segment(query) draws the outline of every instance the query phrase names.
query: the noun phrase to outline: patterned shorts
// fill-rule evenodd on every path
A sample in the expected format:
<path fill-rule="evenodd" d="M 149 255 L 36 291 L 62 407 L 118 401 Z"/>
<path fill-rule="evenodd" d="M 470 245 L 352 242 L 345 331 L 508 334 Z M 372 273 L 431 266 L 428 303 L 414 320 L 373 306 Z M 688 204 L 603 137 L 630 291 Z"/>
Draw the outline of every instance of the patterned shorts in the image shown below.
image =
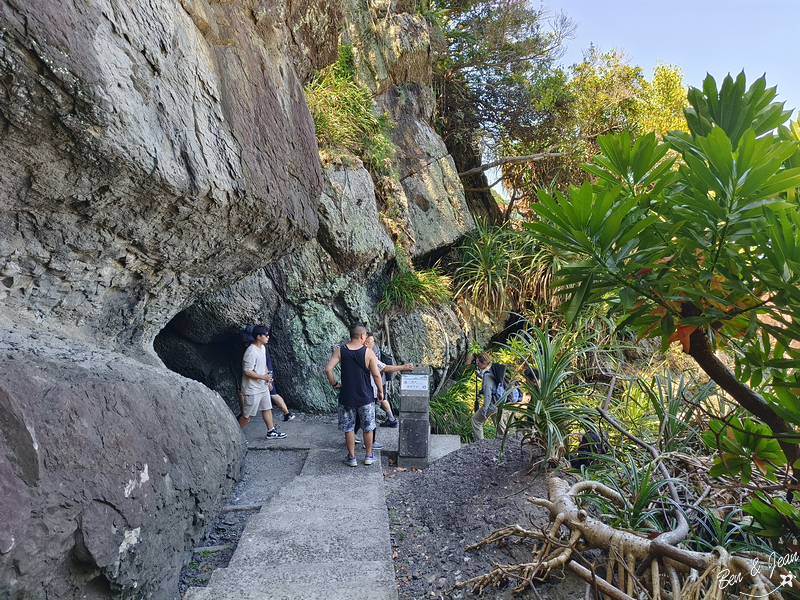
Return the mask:
<path fill-rule="evenodd" d="M 346 407 L 340 404 L 338 406 L 338 420 L 340 432 L 350 432 L 355 430 L 356 413 L 360 418 L 361 424 L 363 432 L 369 432 L 375 430 L 376 426 L 375 411 L 375 404 L 371 403 L 367 405 L 356 407 Z"/>

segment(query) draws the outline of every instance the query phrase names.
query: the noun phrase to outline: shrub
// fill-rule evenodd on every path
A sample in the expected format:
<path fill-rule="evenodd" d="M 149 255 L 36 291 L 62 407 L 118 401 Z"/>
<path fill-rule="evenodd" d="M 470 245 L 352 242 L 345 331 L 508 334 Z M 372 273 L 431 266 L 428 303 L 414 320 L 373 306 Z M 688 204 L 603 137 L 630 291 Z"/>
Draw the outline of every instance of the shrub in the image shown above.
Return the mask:
<path fill-rule="evenodd" d="M 479 308 L 501 312 L 506 311 L 518 311 L 529 304 L 539 302 L 551 305 L 553 298 L 549 290 L 554 257 L 546 247 L 538 244 L 529 235 L 515 230 L 508 225 L 493 226 L 478 221 L 474 232 L 467 236 L 459 248 L 460 264 L 455 273 L 457 288 L 456 296 L 469 297 Z"/>
<path fill-rule="evenodd" d="M 471 421 L 476 390 L 476 378 L 472 369 L 467 369 L 452 387 L 432 398 L 430 402 L 430 420 L 432 432 L 438 434 L 459 435 L 463 444 L 473 441 L 473 435 Z"/>
<path fill-rule="evenodd" d="M 409 310 L 420 307 L 435 307 L 449 302 L 452 298 L 451 286 L 452 282 L 451 277 L 441 274 L 437 268 L 417 270 L 406 270 L 395 275 L 389 279 L 384 289 L 383 296 L 377 307 L 379 311 L 384 312 L 392 309 Z"/>
<path fill-rule="evenodd" d="M 372 97 L 369 91 L 359 85 L 355 80 L 355 66 L 352 48 L 348 46 L 339 46 L 339 60 L 323 70 L 305 87 L 306 100 L 314 120 L 317 140 L 321 150 L 333 153 L 344 153 L 359 157 L 372 172 L 379 174 L 392 174 L 392 157 L 395 148 L 388 135 L 393 123 L 388 113 L 377 117 L 372 111 Z"/>
<path fill-rule="evenodd" d="M 595 428 L 592 419 L 595 413 L 588 406 L 596 396 L 594 385 L 584 380 L 578 366 L 587 354 L 597 349 L 591 340 L 584 337 L 574 338 L 568 330 L 553 336 L 546 330 L 540 330 L 532 327 L 513 335 L 507 347 L 517 354 L 522 370 L 528 370 L 529 376 L 520 378 L 519 384 L 525 398 L 522 402 L 503 404 L 500 411 L 509 411 L 513 414 L 508 423 L 507 432 L 522 432 L 524 442 L 540 448 L 543 453 L 542 466 L 551 461 L 558 464 L 566 457 L 566 439 L 569 434 Z"/>

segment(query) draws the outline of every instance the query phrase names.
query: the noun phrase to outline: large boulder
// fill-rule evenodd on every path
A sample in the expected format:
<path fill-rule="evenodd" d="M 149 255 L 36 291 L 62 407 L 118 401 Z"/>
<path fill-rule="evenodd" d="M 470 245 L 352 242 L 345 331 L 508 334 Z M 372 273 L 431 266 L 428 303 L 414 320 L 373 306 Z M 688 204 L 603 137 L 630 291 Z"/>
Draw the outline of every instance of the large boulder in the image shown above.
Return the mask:
<path fill-rule="evenodd" d="M 406 12 L 392 0 L 344 0 L 345 13 L 340 42 L 355 49 L 356 77 L 359 82 L 377 96 L 394 86 L 414 82 L 430 84 L 432 77 L 432 68 L 429 29 L 424 17 L 410 12 Z"/>
<path fill-rule="evenodd" d="M 187 549 L 197 544 L 227 498 L 239 474 L 244 443 L 238 426 L 219 396 L 199 383 L 121 355 L 53 336 L 38 334 L 3 323 L 0 335 L 0 525 L 0 596 L 7 598 L 176 598 L 180 566 L 188 556 Z"/>
<path fill-rule="evenodd" d="M 406 232 L 408 237 L 407 249 L 411 257 L 416 260 L 447 251 L 476 226 L 465 200 L 464 190 L 453 161 L 444 143 L 430 124 L 435 106 L 431 88 L 418 82 L 390 88 L 375 99 L 377 110 L 391 115 L 395 125 L 391 132 L 391 138 L 397 149 L 396 169 L 399 185 L 392 188 L 395 203 L 399 210 L 400 228 Z"/>
<path fill-rule="evenodd" d="M 395 361 L 399 364 L 409 362 L 429 367 L 431 371 L 431 396 L 437 393 L 448 377 L 453 375 L 453 366 L 466 355 L 469 346 L 466 332 L 456 313 L 449 307 L 443 306 L 436 309 L 416 310 L 395 314 L 388 319 L 388 328 L 389 338 L 386 342 L 391 345 Z"/>

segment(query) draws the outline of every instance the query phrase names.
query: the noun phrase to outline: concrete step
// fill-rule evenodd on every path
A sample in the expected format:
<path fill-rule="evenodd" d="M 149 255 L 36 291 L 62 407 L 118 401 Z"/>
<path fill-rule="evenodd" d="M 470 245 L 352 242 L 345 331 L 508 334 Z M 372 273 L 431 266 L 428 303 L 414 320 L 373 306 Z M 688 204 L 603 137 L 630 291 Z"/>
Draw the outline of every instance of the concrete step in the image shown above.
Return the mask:
<path fill-rule="evenodd" d="M 208 598 L 238 598 L 285 597 L 296 599 L 316 598 L 327 599 L 330 591 L 342 586 L 352 595 L 356 589 L 365 589 L 373 593 L 377 590 L 382 589 L 390 591 L 395 587 L 395 595 L 386 598 L 396 598 L 396 585 L 393 565 L 388 561 L 373 561 L 369 562 L 328 563 L 324 562 L 299 565 L 261 565 L 254 567 L 234 569 L 228 568 L 215 571 L 207 588 L 195 588 L 194 597 L 198 600 L 205 597 L 199 590 L 207 590 Z M 266 590 L 271 596 L 252 595 L 251 589 L 262 594 Z M 231 596 L 217 596 L 218 590 L 224 590 Z M 294 596 L 289 592 L 296 589 Z M 314 594 L 314 588 L 320 591 Z M 376 597 L 384 598 L 383 594 Z"/>
<path fill-rule="evenodd" d="M 372 506 L 385 507 L 385 495 L 382 478 L 379 486 L 372 479 L 354 485 L 354 480 L 343 481 L 335 477 L 324 477 L 306 476 L 300 475 L 291 484 L 285 487 L 267 504 L 262 507 L 262 512 L 270 510 L 280 511 L 295 510 L 299 512 L 341 507 L 352 508 L 356 498 L 361 506 Z"/>
<path fill-rule="evenodd" d="M 385 560 L 390 557 L 391 548 L 388 521 L 385 511 L 383 523 L 377 523 L 374 519 L 360 520 L 356 511 L 350 511 L 347 519 L 325 522 L 321 519 L 316 523 L 301 526 L 276 522 L 271 520 L 249 523 L 239 542 L 237 549 L 228 568 L 261 565 L 296 564 L 320 562 L 351 562 Z"/>
<path fill-rule="evenodd" d="M 382 581 L 368 582 L 355 580 L 347 581 L 335 581 L 325 578 L 325 574 L 328 569 L 328 564 L 320 564 L 320 577 L 317 581 L 306 583 L 293 583 L 273 582 L 261 572 L 249 577 L 242 575 L 236 577 L 231 581 L 203 588 L 190 588 L 184 596 L 184 600 L 398 600 L 397 587 L 393 577 L 390 581 Z M 269 570 L 269 567 L 263 567 L 262 571 Z"/>
<path fill-rule="evenodd" d="M 460 435 L 431 434 L 429 440 L 429 457 L 432 462 L 448 454 L 461 448 Z"/>

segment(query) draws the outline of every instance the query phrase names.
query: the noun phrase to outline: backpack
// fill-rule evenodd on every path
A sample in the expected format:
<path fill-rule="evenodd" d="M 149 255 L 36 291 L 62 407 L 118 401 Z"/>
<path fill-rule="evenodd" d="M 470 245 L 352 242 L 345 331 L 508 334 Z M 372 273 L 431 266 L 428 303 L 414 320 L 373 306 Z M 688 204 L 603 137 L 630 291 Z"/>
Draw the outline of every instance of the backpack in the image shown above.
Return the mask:
<path fill-rule="evenodd" d="M 517 402 L 521 401 L 522 397 L 521 391 L 516 381 L 510 381 L 506 374 L 506 366 L 498 363 L 493 363 L 489 371 L 497 383 L 495 392 L 493 393 L 492 402 L 495 405 L 499 404 L 509 388 L 511 391 L 505 399 L 505 402 Z"/>
<path fill-rule="evenodd" d="M 393 357 L 387 353 L 382 352 L 378 359 L 385 364 L 388 365 L 394 365 L 395 363 Z M 391 373 L 382 373 L 382 375 L 386 380 L 390 381 L 394 380 L 397 374 L 395 371 Z"/>

